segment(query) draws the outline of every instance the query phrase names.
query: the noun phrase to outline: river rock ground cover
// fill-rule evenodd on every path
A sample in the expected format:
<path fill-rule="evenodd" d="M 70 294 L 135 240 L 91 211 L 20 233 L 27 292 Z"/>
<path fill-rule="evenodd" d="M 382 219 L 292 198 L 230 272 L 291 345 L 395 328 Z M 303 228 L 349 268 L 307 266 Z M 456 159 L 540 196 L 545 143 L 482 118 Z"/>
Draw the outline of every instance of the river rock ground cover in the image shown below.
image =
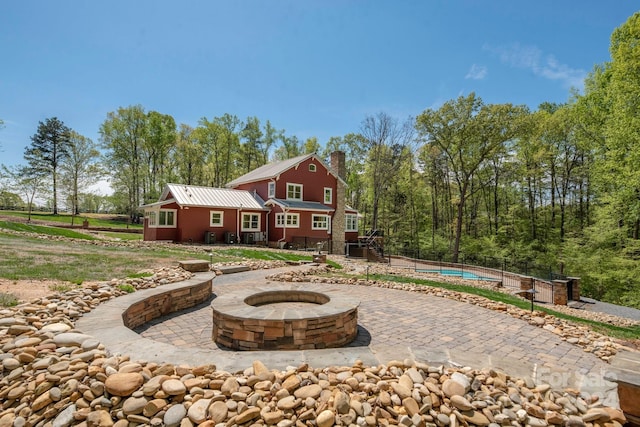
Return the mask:
<path fill-rule="evenodd" d="M 191 274 L 178 269 L 164 268 L 147 277 L 104 282 L 40 298 L 0 311 L 0 360 L 2 364 L 0 426 L 127 426 L 132 425 L 205 426 L 262 425 L 292 426 L 371 425 L 437 426 L 484 425 L 544 426 L 549 425 L 615 427 L 625 422 L 620 410 L 603 406 L 596 396 L 581 395 L 577 390 L 553 390 L 548 386 L 494 371 L 426 365 L 410 360 L 394 361 L 378 366 L 365 366 L 357 362 L 352 366 L 311 367 L 306 365 L 292 366 L 283 371 L 271 370 L 258 360 L 241 372 L 217 371 L 215 363 L 194 367 L 131 360 L 127 355 L 113 355 L 96 339 L 73 328 L 75 320 L 101 303 L 124 293 L 123 283 L 139 289 L 186 279 Z"/>

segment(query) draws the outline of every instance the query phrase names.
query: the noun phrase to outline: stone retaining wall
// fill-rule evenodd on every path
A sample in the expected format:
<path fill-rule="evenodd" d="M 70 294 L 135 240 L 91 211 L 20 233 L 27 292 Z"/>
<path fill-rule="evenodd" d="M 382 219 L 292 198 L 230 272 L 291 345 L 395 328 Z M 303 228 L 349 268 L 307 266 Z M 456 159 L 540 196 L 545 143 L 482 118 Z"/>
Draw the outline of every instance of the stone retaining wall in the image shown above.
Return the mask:
<path fill-rule="evenodd" d="M 298 320 L 283 320 L 279 321 L 248 319 L 231 319 L 215 312 L 213 318 L 213 338 L 217 343 L 236 350 L 298 350 L 331 348 L 340 347 L 352 341 L 357 334 L 357 309 L 333 316 L 321 318 Z"/>
<path fill-rule="evenodd" d="M 187 286 L 151 295 L 134 303 L 125 310 L 122 315 L 124 325 L 131 329 L 138 327 L 156 318 L 184 309 L 189 308 L 206 301 L 212 296 L 212 281 L 209 279 L 191 286 Z"/>
<path fill-rule="evenodd" d="M 243 289 L 218 297 L 212 302 L 213 320 L 212 338 L 216 343 L 235 350 L 298 350 L 331 348 L 340 347 L 352 341 L 357 336 L 357 309 L 359 302 L 342 294 L 309 284 L 302 289 L 296 286 L 276 284 L 269 284 L 260 289 Z M 305 304 L 284 308 L 277 308 L 270 304 L 283 302 L 302 302 Z"/>

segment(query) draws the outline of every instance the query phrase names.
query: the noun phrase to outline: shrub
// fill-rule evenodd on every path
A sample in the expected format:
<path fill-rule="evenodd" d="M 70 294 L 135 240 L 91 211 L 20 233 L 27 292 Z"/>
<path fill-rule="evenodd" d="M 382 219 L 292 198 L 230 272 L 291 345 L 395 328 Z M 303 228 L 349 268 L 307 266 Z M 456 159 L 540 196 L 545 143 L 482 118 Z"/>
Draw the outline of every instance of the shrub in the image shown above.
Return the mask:
<path fill-rule="evenodd" d="M 116 287 L 120 290 L 127 293 L 131 293 L 135 292 L 135 287 L 129 284 L 121 284 Z"/>
<path fill-rule="evenodd" d="M 0 293 L 0 306 L 6 307 L 10 307 L 15 306 L 17 305 L 19 301 L 17 297 L 13 294 L 9 293 Z"/>

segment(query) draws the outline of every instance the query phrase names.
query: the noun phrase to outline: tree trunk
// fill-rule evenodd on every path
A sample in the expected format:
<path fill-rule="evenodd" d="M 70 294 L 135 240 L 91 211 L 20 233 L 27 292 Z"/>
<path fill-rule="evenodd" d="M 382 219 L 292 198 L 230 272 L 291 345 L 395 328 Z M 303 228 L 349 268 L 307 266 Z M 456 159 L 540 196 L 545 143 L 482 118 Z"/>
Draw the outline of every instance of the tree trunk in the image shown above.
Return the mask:
<path fill-rule="evenodd" d="M 555 219 L 556 213 L 555 208 L 556 202 L 555 197 L 556 179 L 555 166 L 552 161 L 551 168 L 550 173 L 551 173 L 550 177 L 551 183 L 550 181 L 551 201 L 551 228 L 555 228 Z"/>
<path fill-rule="evenodd" d="M 499 195 L 498 178 L 498 174 L 496 174 L 496 184 L 494 187 L 493 196 L 494 194 L 494 231 L 497 236 L 499 225 Z"/>
<path fill-rule="evenodd" d="M 58 214 L 57 201 L 57 182 L 56 171 L 54 168 L 53 175 L 53 215 L 57 215 Z"/>
<path fill-rule="evenodd" d="M 378 227 L 378 221 L 379 197 L 375 194 L 374 194 L 372 206 L 372 227 L 371 225 L 372 230 L 376 230 Z"/>
<path fill-rule="evenodd" d="M 452 263 L 457 263 L 458 262 L 460 246 L 460 242 L 462 231 L 463 222 L 464 200 L 464 195 L 460 195 L 460 201 L 457 207 L 457 216 L 456 221 L 454 241 L 454 245 L 452 255 Z"/>
<path fill-rule="evenodd" d="M 461 235 L 462 233 L 463 220 L 464 206 L 465 204 L 468 186 L 468 182 L 464 182 L 464 183 L 460 189 L 460 199 L 457 208 L 457 216 L 456 221 L 454 241 L 454 245 L 452 255 L 452 262 L 457 264 L 459 256 Z"/>

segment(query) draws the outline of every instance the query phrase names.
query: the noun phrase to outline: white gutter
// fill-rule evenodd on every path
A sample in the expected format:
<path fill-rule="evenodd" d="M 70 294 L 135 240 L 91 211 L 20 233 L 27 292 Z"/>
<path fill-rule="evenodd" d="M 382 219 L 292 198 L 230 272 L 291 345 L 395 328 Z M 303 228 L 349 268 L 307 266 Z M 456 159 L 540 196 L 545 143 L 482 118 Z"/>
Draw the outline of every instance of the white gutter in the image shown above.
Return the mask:
<path fill-rule="evenodd" d="M 268 210 L 266 214 L 266 222 L 265 231 L 266 229 L 265 236 L 265 242 L 268 247 L 269 237 L 269 217 L 271 210 Z"/>
<path fill-rule="evenodd" d="M 287 209 L 283 209 L 284 220 L 283 225 L 283 237 L 277 241 L 278 248 L 280 248 L 280 243 L 286 239 L 287 219 L 287 214 L 288 210 Z"/>
<path fill-rule="evenodd" d="M 237 230 L 236 237 L 237 241 L 236 244 L 239 243 L 240 239 L 240 213 L 242 209 L 242 204 L 240 204 L 240 208 L 238 209 L 237 210 Z"/>

